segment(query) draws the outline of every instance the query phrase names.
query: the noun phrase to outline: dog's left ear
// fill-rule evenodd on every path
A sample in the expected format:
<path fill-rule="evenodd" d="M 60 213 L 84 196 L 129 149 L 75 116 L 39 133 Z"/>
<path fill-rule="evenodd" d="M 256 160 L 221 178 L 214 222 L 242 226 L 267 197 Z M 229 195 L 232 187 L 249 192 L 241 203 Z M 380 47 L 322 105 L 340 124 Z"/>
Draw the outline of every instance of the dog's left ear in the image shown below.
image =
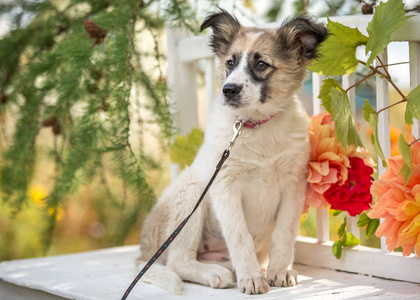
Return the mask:
<path fill-rule="evenodd" d="M 318 47 L 321 42 L 325 40 L 328 34 L 326 27 L 323 24 L 314 22 L 312 19 L 304 16 L 300 16 L 285 22 L 280 28 L 278 33 L 281 45 L 285 46 L 288 51 L 296 54 L 298 59 L 302 61 L 304 64 L 308 64 L 313 59 L 318 58 Z"/>

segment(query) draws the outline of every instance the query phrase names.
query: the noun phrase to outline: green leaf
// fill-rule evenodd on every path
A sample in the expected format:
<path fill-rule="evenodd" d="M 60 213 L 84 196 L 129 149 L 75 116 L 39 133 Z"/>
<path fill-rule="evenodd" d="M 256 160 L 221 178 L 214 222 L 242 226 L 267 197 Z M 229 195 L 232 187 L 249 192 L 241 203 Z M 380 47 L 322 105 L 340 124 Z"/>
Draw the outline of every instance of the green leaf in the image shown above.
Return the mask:
<path fill-rule="evenodd" d="M 407 16 L 405 11 L 403 2 L 400 0 L 389 0 L 387 3 L 381 2 L 377 8 L 375 13 L 367 28 L 367 32 L 369 33 L 369 37 L 367 41 L 366 50 L 366 54 L 370 51 L 372 51 L 367 61 L 367 66 L 370 66 L 378 54 L 383 52 L 384 48 L 391 42 L 391 34 L 401 27 L 410 16 Z"/>
<path fill-rule="evenodd" d="M 335 88 L 340 89 L 340 87 L 336 81 L 337 80 L 331 79 L 333 78 L 330 78 L 323 80 L 323 84 L 320 90 L 320 92 L 318 98 L 322 100 L 322 105 L 330 114 L 332 110 L 331 103 L 331 97 L 329 94 L 332 88 Z"/>
<path fill-rule="evenodd" d="M 352 247 L 360 244 L 360 240 L 355 236 L 349 232 L 346 232 L 344 236 L 343 235 L 342 244 L 345 247 Z"/>
<path fill-rule="evenodd" d="M 343 211 L 339 210 L 330 209 L 331 211 L 332 216 L 337 216 L 341 214 L 342 212 Z"/>
<path fill-rule="evenodd" d="M 196 156 L 198 151 L 202 144 L 204 135 L 200 129 L 193 128 L 192 130 L 186 137 L 182 136 L 178 136 L 170 146 L 170 158 L 173 163 L 179 163 L 182 170 L 187 165 L 191 165 Z"/>
<path fill-rule="evenodd" d="M 369 224 L 370 220 L 371 220 L 366 213 L 364 213 L 360 215 L 358 219 L 357 226 L 359 227 L 363 227 Z"/>
<path fill-rule="evenodd" d="M 368 224 L 366 230 L 366 237 L 369 238 L 375 233 L 377 229 L 380 224 L 380 220 L 378 219 L 371 219 Z"/>
<path fill-rule="evenodd" d="M 404 137 L 402 133 L 399 138 L 398 145 L 399 143 L 399 150 L 401 154 L 404 159 L 404 163 L 400 170 L 399 175 L 402 175 L 404 178 L 404 184 L 406 185 L 411 175 L 412 171 L 411 154 L 411 150 L 410 145 L 406 142 Z"/>
<path fill-rule="evenodd" d="M 420 85 L 419 85 L 407 95 L 407 103 L 405 115 L 405 122 L 408 124 L 413 124 L 413 118 L 416 119 L 420 119 Z"/>
<path fill-rule="evenodd" d="M 343 223 L 340 226 L 337 233 L 338 233 L 338 235 L 340 238 L 343 237 L 346 232 L 346 225 L 347 221 L 345 216 Z"/>
<path fill-rule="evenodd" d="M 332 88 L 329 93 L 329 95 L 331 98 L 331 110 L 332 120 L 335 124 L 335 132 L 338 139 L 345 148 L 350 144 L 357 146 L 364 147 L 356 127 L 348 97 L 344 90 L 341 88 Z"/>
<path fill-rule="evenodd" d="M 340 240 L 336 240 L 338 241 L 335 241 L 332 247 L 332 251 L 334 255 L 337 259 L 340 259 L 342 254 L 342 242 Z"/>
<path fill-rule="evenodd" d="M 375 151 L 377 155 L 381 158 L 383 167 L 387 167 L 386 159 L 381 147 L 380 144 L 378 136 L 378 115 L 376 111 L 372 108 L 368 100 L 364 99 L 365 103 L 363 110 L 364 119 L 368 122 L 370 127 L 372 131 L 371 141 Z"/>
<path fill-rule="evenodd" d="M 320 57 L 319 59 L 313 61 L 311 66 L 307 69 L 328 76 L 336 76 L 355 72 L 358 62 L 355 54 L 357 46 L 366 45 L 368 38 L 362 34 L 360 32 L 357 28 L 351 28 L 343 25 L 337 22 L 332 21 L 328 18 L 327 28 L 330 34 L 326 40 L 321 44 L 319 49 Z"/>

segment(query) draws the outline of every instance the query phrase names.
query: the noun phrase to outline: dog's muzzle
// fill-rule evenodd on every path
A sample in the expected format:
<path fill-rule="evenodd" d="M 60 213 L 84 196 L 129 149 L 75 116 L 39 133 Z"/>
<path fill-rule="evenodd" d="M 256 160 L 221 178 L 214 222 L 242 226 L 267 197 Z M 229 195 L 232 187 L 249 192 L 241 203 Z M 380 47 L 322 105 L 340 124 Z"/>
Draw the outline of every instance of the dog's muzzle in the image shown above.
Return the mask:
<path fill-rule="evenodd" d="M 233 83 L 228 83 L 223 86 L 222 92 L 225 98 L 225 103 L 236 107 L 240 105 L 240 93 L 242 89 L 242 85 L 232 84 Z"/>

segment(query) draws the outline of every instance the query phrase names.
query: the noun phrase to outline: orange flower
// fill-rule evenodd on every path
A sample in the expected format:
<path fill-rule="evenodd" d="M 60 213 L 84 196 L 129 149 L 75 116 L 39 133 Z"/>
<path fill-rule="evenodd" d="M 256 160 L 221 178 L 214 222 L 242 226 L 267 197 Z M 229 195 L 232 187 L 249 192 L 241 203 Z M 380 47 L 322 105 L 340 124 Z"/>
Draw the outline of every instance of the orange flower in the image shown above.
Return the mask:
<path fill-rule="evenodd" d="M 332 185 L 340 186 L 344 184 L 348 177 L 348 168 L 350 168 L 349 157 L 358 157 L 364 160 L 366 165 L 372 166 L 373 162 L 369 154 L 365 150 L 353 145 L 348 145 L 346 150 L 339 142 L 335 133 L 335 125 L 331 120 L 331 116 L 326 110 L 315 116 L 312 116 L 309 121 L 309 136 L 311 148 L 307 180 L 308 182 L 306 194 L 305 213 L 309 206 L 315 207 L 330 206 L 325 199 L 324 194 Z"/>
<path fill-rule="evenodd" d="M 384 174 L 380 176 L 379 180 L 374 182 L 371 189 L 371 192 L 375 199 L 375 203 L 368 215 L 371 218 L 385 218 L 375 234 L 379 237 L 385 236 L 388 250 L 391 251 L 398 247 L 403 247 L 403 255 L 408 256 L 416 247 L 416 252 L 420 254 L 420 142 L 416 142 L 411 146 L 412 164 L 412 173 L 409 179 L 406 187 L 404 187 L 404 180 L 402 176 L 398 174 L 404 162 L 401 155 L 391 157 L 387 159 L 388 167 Z"/>
<path fill-rule="evenodd" d="M 308 166 L 308 183 L 306 197 L 306 207 L 311 206 L 313 207 L 328 206 L 328 204 L 323 196 L 324 192 L 330 188 L 332 184 L 338 184 L 342 185 L 347 180 L 348 172 L 348 168 L 350 165 L 345 149 L 337 139 L 334 130 L 334 124 L 331 120 L 331 115 L 325 111 L 317 115 L 310 118 L 309 137 L 311 146 L 310 159 Z"/>

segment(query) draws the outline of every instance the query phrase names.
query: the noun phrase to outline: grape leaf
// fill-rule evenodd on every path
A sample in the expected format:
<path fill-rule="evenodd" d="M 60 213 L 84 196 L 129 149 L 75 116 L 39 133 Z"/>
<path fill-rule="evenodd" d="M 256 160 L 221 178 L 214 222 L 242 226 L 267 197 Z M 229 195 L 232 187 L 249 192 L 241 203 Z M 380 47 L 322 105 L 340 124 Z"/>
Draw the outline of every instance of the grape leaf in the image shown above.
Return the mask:
<path fill-rule="evenodd" d="M 183 136 L 178 136 L 170 146 L 170 158 L 173 163 L 179 163 L 182 170 L 187 165 L 191 165 L 196 156 L 199 149 L 203 142 L 203 138 L 204 136 L 203 132 L 199 129 L 193 128 L 191 132 L 185 137 Z"/>
<path fill-rule="evenodd" d="M 370 238 L 376 231 L 378 227 L 380 224 L 380 220 L 378 219 L 371 219 L 368 224 L 366 230 L 366 238 Z"/>
<path fill-rule="evenodd" d="M 337 216 L 341 214 L 342 212 L 343 211 L 339 210 L 330 209 L 332 216 Z"/>
<path fill-rule="evenodd" d="M 329 94 L 332 88 L 336 88 L 340 89 L 340 87 L 336 81 L 337 80 L 331 79 L 333 78 L 330 78 L 323 80 L 323 84 L 320 90 L 320 92 L 318 98 L 322 100 L 322 105 L 330 114 L 332 110 L 331 105 L 331 98 Z"/>
<path fill-rule="evenodd" d="M 405 115 L 405 122 L 408 124 L 413 124 L 413 118 L 418 119 L 420 119 L 420 85 L 419 85 L 407 95 L 407 103 Z"/>
<path fill-rule="evenodd" d="M 350 232 L 346 232 L 344 236 L 343 235 L 342 244 L 345 247 L 352 247 L 357 245 L 360 244 L 360 240 L 355 236 L 351 233 Z"/>
<path fill-rule="evenodd" d="M 346 93 L 343 89 L 339 87 L 340 88 L 332 88 L 329 93 L 329 95 L 331 98 L 331 110 L 332 120 L 335 124 L 335 132 L 338 139 L 346 149 L 348 143 L 357 146 L 364 147 L 356 127 L 348 97 Z"/>
<path fill-rule="evenodd" d="M 358 219 L 357 226 L 359 227 L 363 227 L 369 224 L 370 220 L 371 220 L 366 213 L 364 213 L 360 215 Z"/>
<path fill-rule="evenodd" d="M 338 241 L 335 241 L 332 247 L 332 251 L 334 255 L 337 259 L 340 259 L 342 254 L 342 242 L 340 240 L 336 240 Z"/>
<path fill-rule="evenodd" d="M 378 115 L 376 111 L 372 108 L 368 100 L 364 99 L 365 103 L 363 110 L 364 119 L 368 122 L 370 127 L 372 131 L 371 141 L 375 151 L 377 155 L 381 158 L 383 166 L 387 167 L 386 159 L 381 147 L 380 144 L 378 136 Z"/>
<path fill-rule="evenodd" d="M 319 49 L 320 57 L 312 62 L 311 66 L 308 69 L 314 72 L 328 76 L 336 76 L 355 72 L 358 62 L 355 54 L 357 46 L 366 45 L 368 38 L 362 34 L 360 32 L 357 28 L 351 28 L 337 22 L 331 21 L 328 17 L 328 22 L 327 27 L 329 34 L 328 38 L 320 45 Z"/>
<path fill-rule="evenodd" d="M 338 235 L 340 238 L 343 237 L 346 231 L 345 228 L 346 230 L 347 221 L 345 217 L 344 220 L 344 221 L 340 226 L 337 233 L 338 233 Z"/>
<path fill-rule="evenodd" d="M 366 55 L 370 51 L 372 51 L 366 63 L 368 67 L 371 65 L 377 55 L 383 52 L 385 47 L 391 42 L 391 34 L 401 27 L 410 16 L 407 16 L 404 9 L 404 5 L 401 0 L 390 0 L 387 2 L 381 2 L 379 6 L 377 7 L 374 15 L 368 25 L 367 30 L 369 36 L 366 47 Z"/>
<path fill-rule="evenodd" d="M 404 184 L 406 185 L 411 175 L 412 171 L 411 154 L 411 150 L 410 145 L 406 142 L 404 137 L 402 133 L 399 138 L 398 145 L 399 143 L 399 150 L 401 154 L 404 159 L 404 163 L 400 170 L 399 175 L 402 175 L 404 178 Z"/>

